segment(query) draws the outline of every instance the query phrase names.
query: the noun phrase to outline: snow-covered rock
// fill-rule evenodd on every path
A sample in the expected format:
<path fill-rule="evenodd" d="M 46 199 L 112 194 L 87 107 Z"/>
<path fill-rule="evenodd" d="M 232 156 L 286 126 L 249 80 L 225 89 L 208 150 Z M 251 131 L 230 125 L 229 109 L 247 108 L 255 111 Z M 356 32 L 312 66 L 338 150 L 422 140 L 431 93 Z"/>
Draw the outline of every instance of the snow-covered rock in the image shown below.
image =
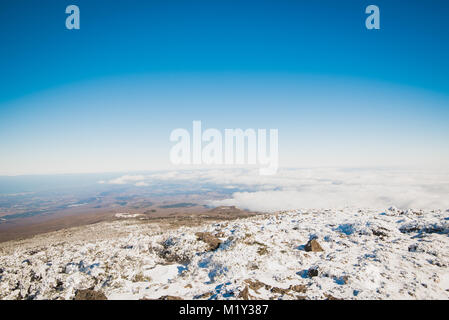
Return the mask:
<path fill-rule="evenodd" d="M 168 224 L 126 219 L 63 230 L 18 241 L 0 243 L 0 299 L 73 299 L 79 290 L 88 289 L 105 294 L 108 299 L 155 299 L 166 296 L 193 299 L 325 299 L 329 297 L 347 299 L 449 299 L 449 220 L 447 211 L 423 211 L 418 214 L 412 210 L 401 211 L 391 208 L 383 212 L 365 209 L 291 211 L 227 221 L 205 221 L 200 225 L 173 228 Z M 312 240 L 318 241 L 324 251 L 308 252 L 304 246 Z M 221 240 L 212 249 L 198 234 Z"/>

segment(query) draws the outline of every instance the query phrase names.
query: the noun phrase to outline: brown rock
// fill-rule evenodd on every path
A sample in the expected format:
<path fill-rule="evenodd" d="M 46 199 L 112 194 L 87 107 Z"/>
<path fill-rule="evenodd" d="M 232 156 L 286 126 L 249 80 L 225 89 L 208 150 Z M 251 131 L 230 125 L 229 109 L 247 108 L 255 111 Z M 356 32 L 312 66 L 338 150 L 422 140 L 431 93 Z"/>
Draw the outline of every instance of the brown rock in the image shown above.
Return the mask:
<path fill-rule="evenodd" d="M 212 292 L 208 292 L 204 293 L 197 297 L 199 299 L 206 299 L 210 297 L 215 293 Z"/>
<path fill-rule="evenodd" d="M 348 284 L 349 280 L 349 276 L 343 276 L 342 278 L 341 276 L 341 280 L 344 284 Z"/>
<path fill-rule="evenodd" d="M 300 293 L 305 293 L 307 291 L 307 287 L 304 285 L 291 285 L 290 288 L 290 290 Z"/>
<path fill-rule="evenodd" d="M 324 295 L 326 298 L 326 300 L 342 300 L 344 299 L 337 298 L 329 294 L 324 294 Z"/>
<path fill-rule="evenodd" d="M 245 283 L 247 283 L 249 287 L 250 288 L 257 293 L 259 293 L 256 291 L 263 287 L 268 290 L 272 287 L 258 280 L 253 280 L 247 279 L 246 278 Z"/>
<path fill-rule="evenodd" d="M 222 242 L 221 240 L 214 236 L 209 232 L 198 232 L 194 235 L 196 235 L 198 240 L 200 240 L 204 242 L 208 245 L 208 251 L 212 251 L 217 249 Z"/>
<path fill-rule="evenodd" d="M 166 296 L 162 296 L 157 299 L 159 300 L 184 300 L 180 297 L 176 296 L 164 295 Z"/>
<path fill-rule="evenodd" d="M 244 300 L 249 300 L 249 290 L 248 286 L 244 286 L 246 287 L 241 291 L 240 292 L 238 297 Z"/>
<path fill-rule="evenodd" d="M 324 251 L 316 239 L 311 239 L 313 240 L 309 240 L 307 244 L 305 246 L 305 251 L 310 252 L 320 252 Z"/>
<path fill-rule="evenodd" d="M 266 246 L 261 246 L 263 247 L 259 247 L 259 250 L 258 248 L 257 252 L 259 255 L 264 255 L 268 254 L 268 250 L 267 250 Z"/>
<path fill-rule="evenodd" d="M 96 291 L 91 289 L 84 289 L 82 290 L 77 290 L 75 294 L 74 300 L 107 300 L 107 298 L 104 294 L 104 293 L 100 291 Z"/>
<path fill-rule="evenodd" d="M 285 289 L 276 287 L 273 287 L 271 290 L 272 293 L 284 294 L 288 293 L 289 290 L 290 292 L 290 288 Z"/>

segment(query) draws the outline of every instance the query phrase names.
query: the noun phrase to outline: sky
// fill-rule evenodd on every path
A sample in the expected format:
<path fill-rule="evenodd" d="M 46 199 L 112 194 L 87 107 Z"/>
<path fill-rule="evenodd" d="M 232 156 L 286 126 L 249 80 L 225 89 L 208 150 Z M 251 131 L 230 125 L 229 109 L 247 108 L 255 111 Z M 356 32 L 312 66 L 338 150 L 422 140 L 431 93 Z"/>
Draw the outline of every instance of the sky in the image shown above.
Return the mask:
<path fill-rule="evenodd" d="M 364 166 L 402 166 L 447 167 L 449 160 L 449 35 L 447 27 L 448 1 L 377 1 L 346 0 L 294 1 L 186 1 L 111 1 L 89 0 L 58 1 L 4 0 L 0 4 L 0 175 L 130 171 L 169 168 L 170 132 L 179 127 L 192 131 L 192 121 L 201 120 L 204 128 L 274 128 L 279 130 L 280 165 L 290 167 L 327 166 L 359 167 Z M 365 29 L 365 7 L 374 3 L 380 8 L 381 30 Z M 67 30 L 65 7 L 71 4 L 79 5 L 81 30 Z"/>

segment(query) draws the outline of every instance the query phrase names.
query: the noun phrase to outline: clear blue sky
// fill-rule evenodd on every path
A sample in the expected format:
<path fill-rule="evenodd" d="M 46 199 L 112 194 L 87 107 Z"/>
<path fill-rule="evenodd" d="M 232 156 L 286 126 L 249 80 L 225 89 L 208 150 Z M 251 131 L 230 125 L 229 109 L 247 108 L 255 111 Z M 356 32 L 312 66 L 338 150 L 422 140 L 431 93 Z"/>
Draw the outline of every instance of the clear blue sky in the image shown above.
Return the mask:
<path fill-rule="evenodd" d="M 353 0 L 289 1 L 198 1 L 194 0 L 174 1 L 109 1 L 91 0 L 61 1 L 5 0 L 0 2 L 0 174 L 127 170 L 163 167 L 168 162 L 169 132 L 176 127 L 190 128 L 192 120 L 202 120 L 205 127 L 228 128 L 279 128 L 281 159 L 285 165 L 360 165 L 443 164 L 449 162 L 449 60 L 448 1 Z M 370 31 L 365 28 L 365 7 L 370 4 L 379 5 L 381 13 L 381 30 Z M 70 4 L 79 5 L 81 13 L 81 30 L 65 29 L 65 7 Z"/>

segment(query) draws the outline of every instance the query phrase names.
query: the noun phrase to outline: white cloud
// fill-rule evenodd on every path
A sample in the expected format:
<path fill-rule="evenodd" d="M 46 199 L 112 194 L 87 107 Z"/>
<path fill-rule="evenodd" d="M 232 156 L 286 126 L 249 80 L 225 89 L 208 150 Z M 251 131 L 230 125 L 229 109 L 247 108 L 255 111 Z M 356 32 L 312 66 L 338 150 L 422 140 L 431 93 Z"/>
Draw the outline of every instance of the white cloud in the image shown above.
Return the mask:
<path fill-rule="evenodd" d="M 390 206 L 395 206 L 399 208 L 434 209 L 449 209 L 449 171 L 389 169 L 340 169 L 326 168 L 304 169 L 280 169 L 277 175 L 271 176 L 260 176 L 257 169 L 219 169 L 170 171 L 136 176 L 124 176 L 108 182 L 115 184 L 133 184 L 137 186 L 147 186 L 153 183 L 179 183 L 191 182 L 198 185 L 213 185 L 223 188 L 237 188 L 242 191 L 233 194 L 229 198 L 210 201 L 211 205 L 233 205 L 245 209 L 261 211 L 272 211 L 307 208 L 341 208 L 346 207 L 384 209 Z"/>
<path fill-rule="evenodd" d="M 145 178 L 145 176 L 141 175 L 124 175 L 124 176 L 108 181 L 109 184 L 118 184 L 120 185 L 125 184 L 129 184 L 138 181 L 144 180 Z"/>

